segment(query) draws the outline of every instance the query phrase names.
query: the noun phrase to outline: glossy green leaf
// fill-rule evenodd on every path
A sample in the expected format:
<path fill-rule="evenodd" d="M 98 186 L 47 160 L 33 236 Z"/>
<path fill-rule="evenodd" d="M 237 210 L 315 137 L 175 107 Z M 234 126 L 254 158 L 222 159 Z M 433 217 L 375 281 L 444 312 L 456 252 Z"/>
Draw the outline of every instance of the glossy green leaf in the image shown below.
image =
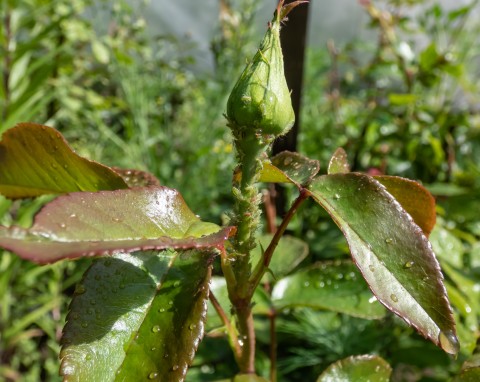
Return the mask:
<path fill-rule="evenodd" d="M 414 224 L 411 217 L 379 182 L 365 174 L 351 173 L 321 176 L 311 185 L 311 195 L 331 216 L 343 232 L 348 242 L 353 259 L 373 292 L 379 301 L 447 352 L 454 354 L 458 352 L 458 342 L 455 332 L 455 324 L 443 281 L 439 265 L 428 241 L 418 226 Z"/>
<path fill-rule="evenodd" d="M 321 374 L 317 380 L 317 382 L 358 382 L 362 381 L 377 382 L 389 382 L 392 369 L 386 361 L 380 357 L 371 355 L 362 355 L 360 356 L 352 356 L 336 362 L 331 365 Z"/>
<path fill-rule="evenodd" d="M 49 263 L 65 258 L 74 258 L 84 256 L 107 255 L 117 251 L 133 252 L 137 250 L 175 248 L 179 249 L 196 248 L 217 248 L 222 249 L 225 241 L 231 233 L 232 228 L 221 229 L 215 224 L 203 222 L 188 208 L 180 194 L 174 189 L 159 186 L 153 187 L 91 193 L 82 192 L 61 196 L 44 207 L 36 216 L 33 226 L 28 229 L 17 227 L 0 227 L 0 246 L 16 253 L 23 258 L 40 263 Z"/>
<path fill-rule="evenodd" d="M 10 198 L 20 198 L 33 197 L 45 194 L 54 194 L 81 191 L 91 191 L 125 189 L 127 185 L 121 177 L 109 168 L 100 164 L 81 157 L 74 153 L 60 133 L 54 129 L 49 127 L 30 123 L 22 123 L 5 132 L 0 143 L 0 193 Z"/>
<path fill-rule="evenodd" d="M 271 273 L 267 272 L 264 276 L 269 280 L 277 279 L 286 275 L 296 268 L 308 255 L 309 251 L 307 243 L 297 238 L 289 236 L 283 236 L 280 240 L 276 248 L 269 266 Z M 266 249 L 274 236 L 270 234 L 266 234 L 259 237 L 258 240 L 259 245 L 252 251 L 251 255 L 252 263 L 255 264 L 261 259 L 262 251 Z"/>
<path fill-rule="evenodd" d="M 427 237 L 430 233 L 435 225 L 436 219 L 435 200 L 429 191 L 417 182 L 404 178 L 392 176 L 375 176 L 374 178 L 385 186 L 387 191 L 398 201 L 406 212 L 408 212 L 414 221 L 423 231 Z"/>
<path fill-rule="evenodd" d="M 367 285 L 352 262 L 345 261 L 343 262 L 324 262 L 296 272 L 292 275 L 279 280 L 272 292 L 272 301 L 277 310 L 287 308 L 304 306 L 319 309 L 324 309 L 347 314 L 358 317 L 374 319 L 382 318 L 385 314 L 386 310 L 373 296 Z"/>
<path fill-rule="evenodd" d="M 267 161 L 263 163 L 263 167 L 260 178 L 260 182 L 280 183 L 293 183 L 299 186 L 304 186 L 309 184 L 318 172 L 320 168 L 319 162 L 317 160 L 313 160 L 294 152 L 283 151 L 271 159 L 271 163 Z"/>
<path fill-rule="evenodd" d="M 178 253 L 173 252 L 122 254 L 96 261 L 86 273 L 81 283 L 77 285 L 62 339 L 61 372 L 65 381 L 130 381 L 141 380 L 164 381 L 182 381 L 202 337 L 207 306 L 208 288 L 211 272 L 211 255 L 192 250 Z"/>
<path fill-rule="evenodd" d="M 350 172 L 350 167 L 348 163 L 347 155 L 344 149 L 342 148 L 338 148 L 333 155 L 330 160 L 328 168 L 328 174 L 342 173 L 346 173 Z"/>

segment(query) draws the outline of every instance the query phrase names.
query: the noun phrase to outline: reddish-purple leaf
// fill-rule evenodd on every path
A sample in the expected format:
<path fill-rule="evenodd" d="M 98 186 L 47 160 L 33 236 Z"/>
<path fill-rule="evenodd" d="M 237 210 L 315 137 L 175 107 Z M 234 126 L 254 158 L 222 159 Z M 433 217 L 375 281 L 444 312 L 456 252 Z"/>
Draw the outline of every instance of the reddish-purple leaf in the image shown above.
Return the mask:
<path fill-rule="evenodd" d="M 40 263 L 49 263 L 65 258 L 73 258 L 85 256 L 105 255 L 120 251 L 129 252 L 137 250 L 175 248 L 179 249 L 196 248 L 216 248 L 223 249 L 224 242 L 232 232 L 233 228 L 229 227 L 222 229 L 215 224 L 203 222 L 188 208 L 180 194 L 174 189 L 159 186 L 153 187 L 91 193 L 73 193 L 59 197 L 44 207 L 36 217 L 33 225 L 30 229 L 0 227 L 0 246 L 16 253 L 21 257 Z"/>
<path fill-rule="evenodd" d="M 159 186 L 161 182 L 152 174 L 145 171 L 138 170 L 132 169 L 124 169 L 116 167 L 111 168 L 121 176 L 128 186 L 129 187 L 138 187 Z"/>
<path fill-rule="evenodd" d="M 385 186 L 387 191 L 395 198 L 410 215 L 417 225 L 423 230 L 424 234 L 428 237 L 435 225 L 436 219 L 435 200 L 429 191 L 416 181 L 394 176 L 375 176 L 374 178 Z"/>
<path fill-rule="evenodd" d="M 416 328 L 423 335 L 450 353 L 457 353 L 459 349 L 454 320 L 443 282 L 441 271 L 430 244 L 425 236 L 409 215 L 385 188 L 382 184 L 367 175 L 355 173 L 326 175 L 317 178 L 311 187 L 311 195 L 332 217 L 343 232 L 348 242 L 354 261 L 379 301 Z"/>

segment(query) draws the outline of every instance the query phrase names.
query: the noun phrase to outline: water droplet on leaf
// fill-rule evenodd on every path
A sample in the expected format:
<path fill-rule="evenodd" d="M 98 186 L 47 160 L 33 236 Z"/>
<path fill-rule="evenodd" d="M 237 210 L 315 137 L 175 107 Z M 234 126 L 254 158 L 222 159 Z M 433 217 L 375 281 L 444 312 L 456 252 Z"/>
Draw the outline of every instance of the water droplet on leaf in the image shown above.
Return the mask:
<path fill-rule="evenodd" d="M 385 242 L 388 244 L 392 244 L 393 243 L 393 239 L 392 238 L 389 238 L 385 239 Z"/>
<path fill-rule="evenodd" d="M 391 294 L 390 297 L 393 302 L 398 302 L 398 298 L 395 294 Z"/>
<path fill-rule="evenodd" d="M 77 284 L 75 288 L 75 289 L 74 293 L 78 295 L 82 294 L 86 292 L 86 290 L 84 286 L 85 285 L 79 284 Z"/>
<path fill-rule="evenodd" d="M 439 341 L 441 348 L 445 351 L 450 354 L 457 354 L 460 349 L 460 345 L 458 340 L 456 336 L 453 332 L 454 331 L 447 331 L 443 332 L 440 332 L 439 337 Z"/>
<path fill-rule="evenodd" d="M 159 330 L 161 330 L 159 325 L 156 325 L 152 327 L 152 332 L 157 333 L 161 331 Z"/>
<path fill-rule="evenodd" d="M 179 369 L 179 366 L 178 365 L 174 365 L 172 368 L 173 371 L 175 371 Z"/>
<path fill-rule="evenodd" d="M 414 261 L 409 261 L 405 263 L 404 267 L 408 269 L 411 268 L 412 268 L 413 264 L 414 266 Z"/>
<path fill-rule="evenodd" d="M 148 379 L 152 380 L 158 377 L 158 373 L 154 372 L 152 372 L 148 375 Z"/>

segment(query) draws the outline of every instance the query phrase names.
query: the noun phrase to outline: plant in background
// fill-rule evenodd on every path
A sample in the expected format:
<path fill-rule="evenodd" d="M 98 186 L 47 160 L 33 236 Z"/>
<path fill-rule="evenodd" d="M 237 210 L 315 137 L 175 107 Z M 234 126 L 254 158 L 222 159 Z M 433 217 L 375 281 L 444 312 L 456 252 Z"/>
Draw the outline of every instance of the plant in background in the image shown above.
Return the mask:
<path fill-rule="evenodd" d="M 110 168 L 82 158 L 73 152 L 58 131 L 45 126 L 28 123 L 20 124 L 5 132 L 0 143 L 0 193 L 10 199 L 32 198 L 52 194 L 57 196 L 42 208 L 29 228 L 0 226 L 0 246 L 40 264 L 66 259 L 97 257 L 76 286 L 62 337 L 61 372 L 65 380 L 85 381 L 150 380 L 173 381 L 184 380 L 207 326 L 217 320 L 216 333 L 227 336 L 238 370 L 229 370 L 235 381 L 263 381 L 263 377 L 256 375 L 256 324 L 266 315 L 270 324 L 270 379 L 276 380 L 276 346 L 275 313 L 293 306 L 312 307 L 372 319 L 382 317 L 387 307 L 448 354 L 460 352 L 455 324 L 439 265 L 427 239 L 435 223 L 434 199 L 421 185 L 407 179 L 350 172 L 345 151 L 337 149 L 328 164 L 328 175 L 318 175 L 319 163 L 300 154 L 285 152 L 269 159 L 268 152 L 274 139 L 289 130 L 294 119 L 283 71 L 283 60 L 279 40 L 281 23 L 289 12 L 303 1 L 284 4 L 280 1 L 259 49 L 238 80 L 228 100 L 226 117 L 233 135 L 238 164 L 233 175 L 234 207 L 228 227 L 202 221 L 191 211 L 177 190 L 160 185 L 155 177 L 143 171 Z M 354 261 L 326 262 L 294 271 L 307 254 L 303 241 L 282 236 L 300 206 L 309 198 L 324 209 L 341 229 L 348 243 Z M 261 193 L 258 186 L 266 182 L 292 184 L 298 191 L 298 196 L 274 233 L 269 236 L 259 235 Z M 388 380 L 392 367 L 376 354 L 348 357 L 333 364 L 319 376 L 319 381 L 375 377 L 379 380 Z M 220 275 L 212 276 L 213 269 L 219 260 Z M 315 316 L 305 314 L 305 322 L 316 322 Z M 333 335 L 325 330 L 325 340 Z"/>

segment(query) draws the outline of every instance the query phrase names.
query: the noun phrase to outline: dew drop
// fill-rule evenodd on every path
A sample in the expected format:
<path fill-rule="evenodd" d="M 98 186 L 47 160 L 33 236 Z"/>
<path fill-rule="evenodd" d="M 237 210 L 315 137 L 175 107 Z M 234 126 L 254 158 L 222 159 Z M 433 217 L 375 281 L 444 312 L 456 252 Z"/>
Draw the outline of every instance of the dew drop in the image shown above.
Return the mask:
<path fill-rule="evenodd" d="M 165 309 L 163 308 L 161 308 L 157 311 L 160 313 L 164 313 L 165 311 Z"/>
<path fill-rule="evenodd" d="M 375 267 L 374 266 L 370 264 L 369 266 L 368 266 L 371 272 L 374 272 L 375 271 Z"/>
<path fill-rule="evenodd" d="M 181 286 L 180 285 L 180 280 L 179 282 L 178 280 L 174 282 L 173 285 L 175 287 Z"/>
<path fill-rule="evenodd" d="M 177 365 L 173 365 L 172 370 L 175 371 L 179 369 L 179 366 Z"/>
<path fill-rule="evenodd" d="M 389 238 L 385 239 L 385 242 L 388 244 L 392 244 L 393 243 L 393 239 L 392 238 Z"/>
<path fill-rule="evenodd" d="M 390 297 L 393 302 L 398 302 L 398 298 L 395 294 L 391 294 Z"/>
<path fill-rule="evenodd" d="M 91 358 L 93 358 L 91 354 L 87 354 L 85 357 L 85 359 L 88 361 L 93 359 Z"/>
<path fill-rule="evenodd" d="M 156 372 L 152 372 L 148 375 L 148 379 L 152 380 L 158 377 L 158 373 Z"/>
<path fill-rule="evenodd" d="M 156 347 L 152 347 L 151 350 L 151 351 L 155 351 L 157 348 Z"/>
<path fill-rule="evenodd" d="M 62 229 L 66 228 L 66 224 L 64 223 L 59 223 L 60 228 L 64 228 Z"/>
<path fill-rule="evenodd" d="M 303 284 L 304 287 L 309 287 L 310 283 L 311 282 L 305 281 Z"/>
<path fill-rule="evenodd" d="M 405 263 L 404 266 L 404 267 L 408 269 L 411 268 L 412 268 L 413 264 L 414 266 L 414 261 L 409 261 Z"/>
<path fill-rule="evenodd" d="M 70 216 L 70 218 L 76 218 L 77 215 L 74 213 L 73 212 Z"/>
<path fill-rule="evenodd" d="M 189 330 L 193 331 L 196 327 L 196 324 L 190 324 L 189 326 Z"/>
<path fill-rule="evenodd" d="M 439 337 L 439 341 L 441 348 L 445 351 L 450 354 L 457 354 L 460 349 L 459 341 L 453 331 L 446 331 L 444 332 L 440 332 Z"/>
<path fill-rule="evenodd" d="M 337 192 L 334 196 L 335 201 L 336 200 L 339 200 L 340 198 L 340 196 Z"/>
<path fill-rule="evenodd" d="M 84 322 L 80 325 L 84 328 L 87 328 L 88 327 L 88 323 L 86 322 Z"/>
<path fill-rule="evenodd" d="M 169 305 L 173 305 L 173 301 L 171 299 L 168 303 Z"/>
<path fill-rule="evenodd" d="M 159 325 L 156 325 L 152 327 L 152 331 L 153 333 L 157 333 L 161 331 L 159 330 L 161 330 Z"/>

